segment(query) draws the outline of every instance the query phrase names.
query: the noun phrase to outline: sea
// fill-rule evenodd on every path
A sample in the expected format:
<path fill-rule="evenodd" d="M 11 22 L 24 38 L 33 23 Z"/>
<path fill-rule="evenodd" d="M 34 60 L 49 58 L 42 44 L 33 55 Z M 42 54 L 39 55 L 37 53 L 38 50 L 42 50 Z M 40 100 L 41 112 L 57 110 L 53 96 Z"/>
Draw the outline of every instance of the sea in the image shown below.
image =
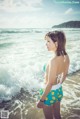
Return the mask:
<path fill-rule="evenodd" d="M 29 94 L 33 96 L 34 95 L 36 94 L 37 90 L 39 90 L 43 82 L 44 76 L 44 66 L 52 56 L 53 54 L 53 53 L 48 51 L 46 47 L 45 34 L 50 31 L 59 30 L 65 31 L 64 32 L 66 36 L 66 50 L 70 58 L 70 65 L 68 74 L 70 74 L 72 75 L 78 71 L 80 71 L 80 28 L 0 28 L 0 102 L 4 100 L 7 101 L 7 100 L 11 100 L 13 96 L 17 95 L 20 91 L 22 89 L 29 92 Z M 71 93 L 68 95 L 68 91 L 70 91 L 72 87 L 67 85 L 69 84 L 65 84 L 65 86 L 63 86 L 65 91 L 65 97 L 70 95 L 70 96 L 67 102 L 72 101 L 71 95 L 72 93 L 72 97 L 75 96 L 75 98 L 79 100 L 80 98 L 75 95 L 78 91 L 79 93 L 80 87 L 80 81 L 74 80 L 75 84 L 74 86 L 73 80 L 71 83 L 76 91 L 76 92 Z M 63 106 L 66 107 L 66 98 L 65 98 Z M 80 111 L 80 104 L 78 104 L 79 107 L 78 107 Z M 67 80 L 69 80 L 68 77 Z"/>

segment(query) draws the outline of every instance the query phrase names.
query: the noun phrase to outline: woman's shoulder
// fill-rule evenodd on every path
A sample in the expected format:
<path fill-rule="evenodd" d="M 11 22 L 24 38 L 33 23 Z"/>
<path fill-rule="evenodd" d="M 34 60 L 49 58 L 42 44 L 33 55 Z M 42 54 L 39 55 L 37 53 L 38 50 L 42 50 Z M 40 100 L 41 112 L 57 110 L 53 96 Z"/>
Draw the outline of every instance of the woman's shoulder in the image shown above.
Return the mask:
<path fill-rule="evenodd" d="M 64 55 L 66 56 L 57 56 L 54 58 L 50 59 L 50 62 L 48 62 L 52 64 L 56 64 L 56 65 L 61 62 L 62 62 L 62 58 L 64 62 L 64 59 L 68 62 L 70 63 L 70 60 L 68 55 Z"/>
<path fill-rule="evenodd" d="M 66 55 L 65 55 L 61 56 L 63 55 L 55 57 L 55 60 L 58 61 L 62 60 L 62 58 L 68 60 L 69 60 L 69 58 L 68 54 Z"/>
<path fill-rule="evenodd" d="M 55 57 L 50 59 L 50 63 L 57 63 L 58 61 L 58 57 L 57 56 Z"/>
<path fill-rule="evenodd" d="M 57 65 L 57 58 L 55 57 L 56 58 L 51 58 L 49 62 L 49 64 L 53 65 Z"/>

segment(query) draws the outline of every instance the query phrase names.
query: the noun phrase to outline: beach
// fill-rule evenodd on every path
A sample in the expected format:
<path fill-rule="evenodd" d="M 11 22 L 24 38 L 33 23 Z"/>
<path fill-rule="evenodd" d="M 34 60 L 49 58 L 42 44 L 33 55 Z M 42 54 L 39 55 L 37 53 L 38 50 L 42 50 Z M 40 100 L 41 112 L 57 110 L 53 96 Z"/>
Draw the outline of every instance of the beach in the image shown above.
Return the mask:
<path fill-rule="evenodd" d="M 50 31 L 54 31 L 56 29 L 48 28 L 42 29 L 36 28 L 38 29 L 33 28 L 19 29 L 8 29 L 4 28 L 6 29 L 0 29 L 0 114 L 1 116 L 1 111 L 5 111 L 5 110 L 9 111 L 9 119 L 44 119 L 44 116 L 42 110 L 37 108 L 36 105 L 36 97 L 40 88 L 43 83 L 44 77 L 44 67 L 53 55 L 52 53 L 48 52 L 45 43 L 44 37 L 46 33 Z M 67 40 L 67 44 L 66 46 L 67 52 L 70 58 L 70 65 L 67 78 L 63 84 L 63 94 L 64 96 L 61 102 L 61 113 L 62 119 L 80 119 L 80 47 L 80 39 L 79 41 L 80 35 L 80 29 L 70 28 L 69 29 L 63 28 L 64 29 L 59 29 L 57 30 L 62 30 L 65 32 Z"/>
<path fill-rule="evenodd" d="M 14 96 L 11 100 L 7 101 L 2 101 L 4 102 L 0 103 L 0 109 L 9 110 L 10 116 L 9 114 L 9 119 L 15 119 L 13 118 L 18 119 L 44 119 L 44 115 L 43 114 L 42 109 L 38 109 L 36 106 L 36 102 L 34 98 L 34 97 L 31 96 L 28 92 L 23 90 L 22 88 L 21 91 L 21 92 Z M 61 102 L 61 113 L 62 119 L 80 119 L 80 91 L 79 93 L 80 87 L 80 71 L 75 72 L 77 73 L 69 74 L 67 77 L 67 78 L 63 84 L 63 87 L 64 96 Z M 66 89 L 64 89 L 65 85 L 66 87 Z"/>

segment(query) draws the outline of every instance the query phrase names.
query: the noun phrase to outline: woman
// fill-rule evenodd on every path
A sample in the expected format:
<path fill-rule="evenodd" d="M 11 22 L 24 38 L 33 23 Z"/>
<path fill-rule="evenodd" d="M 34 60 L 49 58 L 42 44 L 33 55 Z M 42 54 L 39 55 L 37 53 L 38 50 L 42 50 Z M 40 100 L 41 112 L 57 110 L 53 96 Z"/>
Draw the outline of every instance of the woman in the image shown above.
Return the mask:
<path fill-rule="evenodd" d="M 67 73 L 68 73 L 69 66 L 70 60 L 69 62 L 69 57 L 65 49 L 66 41 L 66 39 L 64 33 L 61 31 L 53 31 L 55 32 L 50 32 L 46 34 L 45 38 L 46 40 L 46 44 L 48 51 L 53 51 L 54 54 L 55 52 L 55 57 L 52 57 L 49 62 L 46 69 L 45 79 L 46 83 L 45 84 L 45 88 L 41 90 L 40 94 L 41 96 L 40 100 L 38 101 L 37 106 L 39 108 L 43 108 L 43 112 L 45 117 L 45 119 L 61 119 L 60 110 L 60 103 L 62 99 L 63 95 L 62 86 L 62 84 L 66 78 Z"/>

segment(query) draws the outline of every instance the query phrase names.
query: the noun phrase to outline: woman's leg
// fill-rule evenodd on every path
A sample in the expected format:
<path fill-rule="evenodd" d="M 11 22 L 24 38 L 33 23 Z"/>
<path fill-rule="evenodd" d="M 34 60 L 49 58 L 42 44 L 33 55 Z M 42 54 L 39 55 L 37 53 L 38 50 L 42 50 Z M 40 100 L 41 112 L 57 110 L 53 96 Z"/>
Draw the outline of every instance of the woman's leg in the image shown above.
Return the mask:
<path fill-rule="evenodd" d="M 55 103 L 54 103 L 53 107 L 53 111 L 54 113 L 55 119 L 61 119 L 60 110 L 60 102 L 59 101 Z"/>
<path fill-rule="evenodd" d="M 48 106 L 44 105 L 43 110 L 43 114 L 44 112 L 45 119 L 54 119 L 53 108 L 53 106 Z"/>

